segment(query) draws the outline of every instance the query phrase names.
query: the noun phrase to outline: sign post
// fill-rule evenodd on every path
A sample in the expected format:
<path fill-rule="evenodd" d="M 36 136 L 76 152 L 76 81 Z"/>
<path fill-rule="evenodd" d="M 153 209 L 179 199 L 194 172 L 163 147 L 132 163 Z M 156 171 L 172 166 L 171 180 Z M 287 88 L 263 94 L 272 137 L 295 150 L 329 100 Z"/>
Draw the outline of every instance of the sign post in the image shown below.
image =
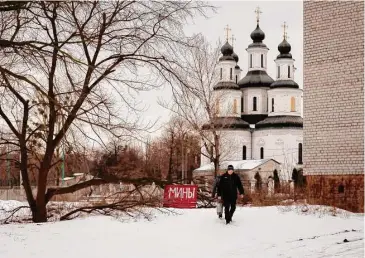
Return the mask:
<path fill-rule="evenodd" d="M 197 192 L 198 188 L 197 185 L 166 185 L 164 191 L 164 200 L 163 207 L 180 208 L 196 208 L 197 200 Z"/>

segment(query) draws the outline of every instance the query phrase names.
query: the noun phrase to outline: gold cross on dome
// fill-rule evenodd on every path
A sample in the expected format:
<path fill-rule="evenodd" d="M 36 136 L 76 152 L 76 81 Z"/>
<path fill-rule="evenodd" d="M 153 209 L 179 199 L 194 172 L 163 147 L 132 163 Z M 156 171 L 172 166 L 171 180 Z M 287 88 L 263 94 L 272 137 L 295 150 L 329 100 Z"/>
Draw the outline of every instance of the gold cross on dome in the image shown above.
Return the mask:
<path fill-rule="evenodd" d="M 256 15 L 257 23 L 259 23 L 260 14 L 262 13 L 260 7 L 258 6 L 255 10 Z"/>
<path fill-rule="evenodd" d="M 229 35 L 229 31 L 231 31 L 231 30 L 227 24 L 224 30 L 226 31 L 226 39 L 228 43 Z"/>
<path fill-rule="evenodd" d="M 284 30 L 283 36 L 285 40 L 286 38 L 287 40 L 287 34 L 286 29 L 289 27 L 285 24 L 287 23 L 285 21 L 284 24 L 282 26 Z"/>
<path fill-rule="evenodd" d="M 235 35 L 233 33 L 231 38 L 230 38 L 232 41 L 232 48 L 234 45 L 234 41 L 237 39 L 233 36 Z"/>

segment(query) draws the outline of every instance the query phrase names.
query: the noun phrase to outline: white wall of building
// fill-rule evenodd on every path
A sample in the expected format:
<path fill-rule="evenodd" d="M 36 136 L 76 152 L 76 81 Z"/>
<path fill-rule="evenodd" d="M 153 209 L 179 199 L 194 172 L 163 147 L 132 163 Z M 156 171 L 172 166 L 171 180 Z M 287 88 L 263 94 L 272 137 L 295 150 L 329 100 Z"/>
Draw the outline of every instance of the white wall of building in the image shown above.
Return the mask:
<path fill-rule="evenodd" d="M 290 179 L 292 171 L 294 167 L 298 167 L 298 153 L 299 143 L 303 143 L 303 132 L 301 128 L 294 128 L 280 129 L 269 128 L 265 129 L 254 129 L 252 141 L 253 139 L 253 159 L 261 159 L 260 154 L 261 146 L 264 150 L 264 158 L 272 158 L 281 163 L 282 165 L 282 171 L 289 177 L 285 180 Z"/>
<path fill-rule="evenodd" d="M 231 117 L 240 117 L 241 115 L 241 94 L 242 94 L 240 90 L 234 90 L 222 89 L 220 90 L 214 90 L 213 93 L 213 98 L 215 101 L 215 105 L 219 105 L 218 109 L 219 111 L 217 115 L 220 117 L 230 116 Z M 234 108 L 235 106 L 236 104 L 236 108 Z"/>
<path fill-rule="evenodd" d="M 265 70 L 266 72 L 267 66 L 267 55 L 268 49 L 266 48 L 247 48 L 246 50 L 248 54 L 248 64 L 247 62 L 248 71 L 255 70 Z M 263 68 L 261 65 L 261 55 L 263 55 Z M 252 56 L 252 67 L 251 64 L 251 54 Z"/>
<path fill-rule="evenodd" d="M 241 130 L 223 130 L 219 132 L 220 138 L 220 153 L 221 151 L 220 161 L 243 160 L 243 146 L 246 146 L 246 159 L 251 159 L 251 134 L 249 129 Z M 201 166 L 209 164 L 210 160 L 206 156 L 207 152 L 204 146 L 202 141 L 202 145 Z"/>
<path fill-rule="evenodd" d="M 232 81 L 230 82 L 235 82 L 235 68 L 236 62 L 233 60 L 229 60 L 225 61 L 220 61 L 218 65 L 217 64 L 217 69 L 218 69 L 217 73 L 219 77 L 219 81 L 227 82 Z M 221 71 L 222 69 L 222 77 L 220 77 Z M 232 78 L 231 75 L 231 69 L 232 71 Z"/>
<path fill-rule="evenodd" d="M 241 79 L 241 75 L 242 69 L 234 69 L 234 82 L 237 83 L 239 83 L 237 82 Z"/>
<path fill-rule="evenodd" d="M 277 59 L 275 60 L 276 66 L 276 78 L 279 80 L 286 80 L 291 79 L 289 80 L 294 80 L 294 71 L 295 73 L 294 66 L 294 59 L 286 58 L 282 58 L 284 59 Z M 278 68 L 279 66 L 280 68 L 280 69 Z M 290 69 L 287 68 L 290 67 Z"/>
<path fill-rule="evenodd" d="M 269 116 L 302 116 L 302 96 L 303 92 L 302 89 L 286 88 L 276 88 L 268 90 Z M 292 111 L 291 106 L 292 96 L 295 101 L 295 111 Z M 274 99 L 274 112 L 272 112 L 272 99 Z"/>
<path fill-rule="evenodd" d="M 244 109 L 242 114 L 267 114 L 267 104 L 268 92 L 268 88 L 262 87 L 259 87 L 255 88 L 244 88 L 242 91 Z M 253 111 L 253 98 L 256 97 L 257 99 L 257 111 Z"/>

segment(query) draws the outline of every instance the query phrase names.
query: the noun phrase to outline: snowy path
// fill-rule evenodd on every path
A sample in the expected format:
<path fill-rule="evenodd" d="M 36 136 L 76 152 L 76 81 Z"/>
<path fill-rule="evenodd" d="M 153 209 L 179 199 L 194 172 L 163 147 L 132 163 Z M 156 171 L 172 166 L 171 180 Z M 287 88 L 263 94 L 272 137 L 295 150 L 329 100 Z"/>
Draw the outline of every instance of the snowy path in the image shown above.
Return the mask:
<path fill-rule="evenodd" d="M 352 215 L 347 218 L 341 217 L 310 215 L 300 215 L 293 211 L 283 212 L 274 206 L 263 208 L 239 208 L 235 214 L 233 224 L 227 226 L 215 216 L 215 210 L 211 209 L 179 210 L 183 215 L 169 215 L 159 214 L 153 221 L 123 222 L 105 217 L 92 217 L 65 222 L 50 223 L 41 225 L 31 224 L 0 226 L 0 258 L 26 258 L 30 257 L 45 258 L 70 258 L 145 257 L 151 258 L 178 257 L 207 257 L 211 258 L 220 257 L 226 258 L 241 257 L 342 257 L 356 258 L 364 256 L 364 249 L 363 230 L 364 226 L 363 217 L 358 215 Z M 345 238 L 351 242 L 342 243 Z"/>

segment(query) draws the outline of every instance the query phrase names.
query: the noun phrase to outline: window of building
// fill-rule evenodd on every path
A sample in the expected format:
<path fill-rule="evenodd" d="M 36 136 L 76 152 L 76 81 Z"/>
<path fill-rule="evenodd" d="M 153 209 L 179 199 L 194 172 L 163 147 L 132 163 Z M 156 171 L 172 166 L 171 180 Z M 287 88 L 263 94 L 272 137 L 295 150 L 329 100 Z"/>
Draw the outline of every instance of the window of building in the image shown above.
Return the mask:
<path fill-rule="evenodd" d="M 288 78 L 292 77 L 290 75 L 290 66 L 288 66 Z"/>
<path fill-rule="evenodd" d="M 295 112 L 296 111 L 295 104 L 295 97 L 291 97 L 291 112 Z"/>
<path fill-rule="evenodd" d="M 233 72 L 231 67 L 230 69 L 230 80 L 234 79 L 233 78 Z"/>
<path fill-rule="evenodd" d="M 236 77 L 236 85 L 238 82 L 238 75 L 234 76 Z"/>
<path fill-rule="evenodd" d="M 263 57 L 264 57 L 262 53 L 261 55 L 261 66 L 263 69 L 264 65 L 264 61 Z"/>
<path fill-rule="evenodd" d="M 272 98 L 272 112 L 274 112 L 274 98 Z"/>
<path fill-rule="evenodd" d="M 298 164 L 303 164 L 302 157 L 302 143 L 299 143 L 298 148 Z"/>
<path fill-rule="evenodd" d="M 241 111 L 243 114 L 244 110 L 244 100 L 242 96 L 241 98 Z"/>
<path fill-rule="evenodd" d="M 220 78 L 222 81 L 222 76 L 223 78 L 222 74 L 223 76 L 222 72 L 223 74 L 223 70 L 224 69 L 220 68 Z"/>
<path fill-rule="evenodd" d="M 277 69 L 277 78 L 281 77 L 280 76 L 280 66 L 278 66 Z"/>
<path fill-rule="evenodd" d="M 253 97 L 253 111 L 257 111 L 257 97 Z"/>
<path fill-rule="evenodd" d="M 262 146 L 260 149 L 260 159 L 264 159 L 264 149 Z"/>
<path fill-rule="evenodd" d="M 250 68 L 252 68 L 252 54 L 250 54 Z"/>
<path fill-rule="evenodd" d="M 233 113 L 236 114 L 237 114 L 237 101 L 238 100 L 234 99 L 233 104 Z"/>
<path fill-rule="evenodd" d="M 243 146 L 242 153 L 242 159 L 245 160 L 248 158 L 246 156 L 247 150 L 246 146 Z"/>

